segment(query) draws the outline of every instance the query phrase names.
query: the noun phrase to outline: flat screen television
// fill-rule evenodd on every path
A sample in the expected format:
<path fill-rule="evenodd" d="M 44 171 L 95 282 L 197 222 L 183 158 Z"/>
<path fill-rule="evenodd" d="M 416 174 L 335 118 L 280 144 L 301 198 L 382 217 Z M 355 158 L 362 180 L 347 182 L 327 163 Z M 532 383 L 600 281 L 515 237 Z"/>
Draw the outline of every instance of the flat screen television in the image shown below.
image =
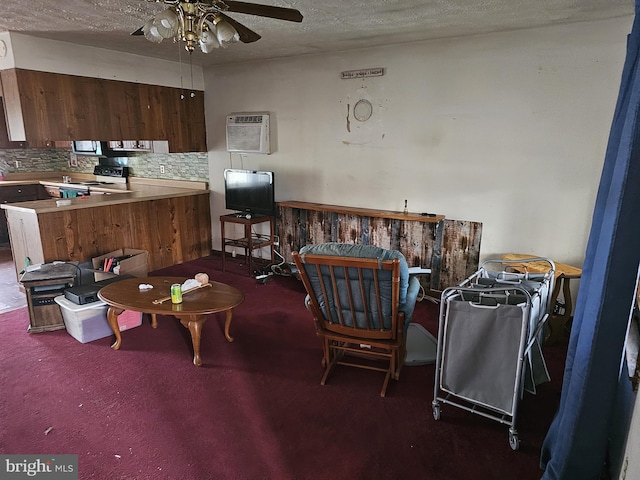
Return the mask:
<path fill-rule="evenodd" d="M 227 209 L 237 211 L 244 215 L 248 214 L 253 216 L 262 215 L 275 215 L 275 192 L 274 173 L 266 171 L 240 170 L 238 169 L 225 169 L 224 173 L 225 191 L 225 205 Z"/>

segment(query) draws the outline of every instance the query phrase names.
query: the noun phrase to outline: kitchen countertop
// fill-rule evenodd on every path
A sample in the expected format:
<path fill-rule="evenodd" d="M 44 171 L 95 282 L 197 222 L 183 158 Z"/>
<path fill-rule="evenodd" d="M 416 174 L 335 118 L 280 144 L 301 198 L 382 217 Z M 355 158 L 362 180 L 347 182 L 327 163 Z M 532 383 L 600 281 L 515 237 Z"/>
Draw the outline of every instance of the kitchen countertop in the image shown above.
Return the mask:
<path fill-rule="evenodd" d="M 0 181 L 0 186 L 32 184 L 39 183 L 46 186 L 62 187 L 75 186 L 88 188 L 90 192 L 108 193 L 108 195 L 97 195 L 64 199 L 51 198 L 51 199 L 31 201 L 1 205 L 2 209 L 32 212 L 36 214 L 51 212 L 104 206 L 152 200 L 201 194 L 208 191 L 207 182 L 195 182 L 175 180 L 149 179 L 138 177 L 130 177 L 127 183 L 118 184 L 82 185 L 81 182 L 96 180 L 93 175 L 84 174 L 80 176 L 71 175 L 71 183 L 61 182 L 61 175 L 40 175 L 36 178 L 26 178 L 16 179 L 11 177 L 7 180 Z M 59 200 L 69 200 L 69 205 L 58 205 Z"/>

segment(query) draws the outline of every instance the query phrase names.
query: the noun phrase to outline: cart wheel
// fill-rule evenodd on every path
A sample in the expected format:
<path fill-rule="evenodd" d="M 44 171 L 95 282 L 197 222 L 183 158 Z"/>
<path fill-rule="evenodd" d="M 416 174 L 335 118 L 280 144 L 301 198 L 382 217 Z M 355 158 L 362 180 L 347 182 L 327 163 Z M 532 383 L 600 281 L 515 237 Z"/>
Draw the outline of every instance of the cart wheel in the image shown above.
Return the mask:
<path fill-rule="evenodd" d="M 520 445 L 520 441 L 517 432 L 514 432 L 510 431 L 509 434 L 509 443 L 512 450 L 516 451 L 519 449 Z"/>
<path fill-rule="evenodd" d="M 433 404 L 432 408 L 434 420 L 435 419 L 437 422 L 440 418 L 440 408 L 439 404 Z"/>

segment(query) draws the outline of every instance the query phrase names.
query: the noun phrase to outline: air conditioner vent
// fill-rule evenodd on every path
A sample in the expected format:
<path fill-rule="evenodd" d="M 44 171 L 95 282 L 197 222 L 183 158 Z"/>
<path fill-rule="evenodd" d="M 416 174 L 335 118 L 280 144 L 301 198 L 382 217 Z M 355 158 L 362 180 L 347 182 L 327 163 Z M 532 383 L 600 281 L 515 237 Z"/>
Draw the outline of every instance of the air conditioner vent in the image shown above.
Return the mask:
<path fill-rule="evenodd" d="M 241 124 L 252 123 L 262 123 L 262 120 L 263 116 L 261 115 L 251 115 L 247 116 L 238 116 L 234 119 L 236 124 L 243 123 Z"/>

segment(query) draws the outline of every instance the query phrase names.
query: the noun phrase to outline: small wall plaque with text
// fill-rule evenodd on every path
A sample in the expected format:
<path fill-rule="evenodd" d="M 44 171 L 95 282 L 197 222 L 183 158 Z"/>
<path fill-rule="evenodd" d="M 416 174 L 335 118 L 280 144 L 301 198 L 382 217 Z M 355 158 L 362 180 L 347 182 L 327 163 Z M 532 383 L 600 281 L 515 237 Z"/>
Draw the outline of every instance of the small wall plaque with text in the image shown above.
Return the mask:
<path fill-rule="evenodd" d="M 341 79 L 347 79 L 362 78 L 369 77 L 380 76 L 384 75 L 384 68 L 380 67 L 372 68 L 356 70 L 345 71 L 341 72 Z"/>

